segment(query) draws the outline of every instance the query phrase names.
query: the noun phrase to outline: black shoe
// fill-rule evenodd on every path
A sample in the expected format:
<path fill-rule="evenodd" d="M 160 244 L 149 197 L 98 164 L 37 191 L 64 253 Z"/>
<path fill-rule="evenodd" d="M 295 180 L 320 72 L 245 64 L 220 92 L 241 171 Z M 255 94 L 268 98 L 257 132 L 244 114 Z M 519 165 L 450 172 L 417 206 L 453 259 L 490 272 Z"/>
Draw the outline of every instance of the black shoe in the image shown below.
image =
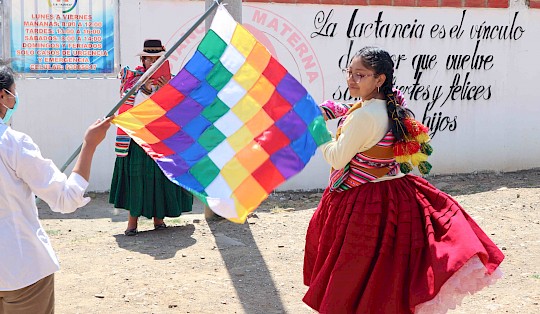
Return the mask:
<path fill-rule="evenodd" d="M 129 229 L 125 230 L 124 235 L 127 236 L 133 236 L 137 235 L 138 232 L 136 228 L 134 229 Z"/>
<path fill-rule="evenodd" d="M 162 230 L 167 228 L 166 224 L 164 223 L 160 223 L 162 224 L 154 225 L 154 230 Z"/>

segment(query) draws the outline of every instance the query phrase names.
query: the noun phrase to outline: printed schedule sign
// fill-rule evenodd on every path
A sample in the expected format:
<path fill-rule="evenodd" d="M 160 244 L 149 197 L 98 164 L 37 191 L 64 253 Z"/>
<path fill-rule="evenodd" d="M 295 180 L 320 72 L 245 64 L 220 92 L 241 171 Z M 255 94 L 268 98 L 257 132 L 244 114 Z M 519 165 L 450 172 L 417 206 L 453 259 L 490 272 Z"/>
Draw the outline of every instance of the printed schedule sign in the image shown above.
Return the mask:
<path fill-rule="evenodd" d="M 12 4 L 11 27 L 11 56 L 14 60 L 13 67 L 17 72 L 38 74 L 43 73 L 76 73 L 105 74 L 114 72 L 114 41 L 115 0 L 100 0 L 96 1 L 86 0 L 47 0 L 33 1 L 13 0 Z"/>

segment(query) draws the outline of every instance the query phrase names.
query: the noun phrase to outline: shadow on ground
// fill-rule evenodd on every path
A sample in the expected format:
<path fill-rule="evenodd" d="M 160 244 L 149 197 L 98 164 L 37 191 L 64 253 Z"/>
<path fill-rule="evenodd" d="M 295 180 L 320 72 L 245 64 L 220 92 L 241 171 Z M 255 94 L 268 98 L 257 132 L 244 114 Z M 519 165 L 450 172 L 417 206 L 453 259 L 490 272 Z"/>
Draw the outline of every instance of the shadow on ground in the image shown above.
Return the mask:
<path fill-rule="evenodd" d="M 249 223 L 241 224 L 236 224 L 223 220 L 211 219 L 207 221 L 215 239 L 216 245 L 220 253 L 245 313 L 286 313 L 285 305 L 278 292 L 276 284 L 255 240 Z M 250 273 L 257 273 L 257 276 L 250 276 Z"/>
<path fill-rule="evenodd" d="M 196 227 L 192 224 L 182 226 L 176 226 L 161 230 L 157 230 L 143 231 L 134 236 L 126 236 L 123 234 L 118 234 L 114 236 L 119 247 L 126 250 L 137 252 L 151 256 L 158 260 L 163 260 L 173 258 L 177 252 L 195 244 L 197 241 L 192 237 Z M 165 242 L 169 245 L 164 245 Z"/>

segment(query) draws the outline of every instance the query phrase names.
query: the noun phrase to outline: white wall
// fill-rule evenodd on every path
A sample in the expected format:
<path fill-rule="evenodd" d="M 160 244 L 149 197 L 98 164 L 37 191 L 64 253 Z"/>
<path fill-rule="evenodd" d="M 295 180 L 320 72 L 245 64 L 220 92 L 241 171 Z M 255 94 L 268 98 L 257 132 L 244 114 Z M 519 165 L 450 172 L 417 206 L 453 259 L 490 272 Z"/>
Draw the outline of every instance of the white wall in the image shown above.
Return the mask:
<path fill-rule="evenodd" d="M 330 100 L 338 89 L 342 91 L 344 84 L 339 67 L 339 60 L 348 50 L 351 39 L 347 37 L 347 29 L 353 10 L 359 8 L 354 24 L 375 24 L 378 14 L 382 11 L 382 24 L 424 25 L 424 31 L 419 38 L 376 38 L 375 34 L 368 32 L 352 39 L 352 53 L 365 45 L 379 45 L 397 55 L 404 55 L 406 59 L 397 67 L 397 85 L 411 86 L 414 82 L 414 71 L 411 62 L 415 55 L 422 54 L 435 56 L 437 63 L 430 69 L 422 70 L 420 85 L 430 86 L 431 94 L 436 86 L 441 87 L 442 97 L 428 113 L 431 118 L 436 112 L 458 122 L 454 130 L 440 130 L 434 135 L 433 144 L 435 152 L 430 159 L 434 167 L 433 173 L 438 174 L 480 171 L 509 171 L 540 167 L 540 107 L 537 102 L 537 87 L 540 80 L 540 59 L 538 53 L 540 46 L 540 10 L 530 10 L 519 3 L 508 9 L 467 9 L 462 25 L 463 35 L 459 38 L 432 38 L 429 31 L 436 23 L 448 31 L 461 20 L 463 10 L 450 8 L 422 8 L 304 5 L 243 3 L 243 23 L 259 40 L 263 41 L 292 74 L 300 80 L 317 101 Z M 14 118 L 14 127 L 31 135 L 40 146 L 44 155 L 52 158 L 60 167 L 77 146 L 87 125 L 110 110 L 117 102 L 119 81 L 114 79 L 98 79 L 34 80 L 28 79 L 17 82 L 22 105 Z M 144 1 L 120 0 L 120 64 L 134 66 L 139 63 L 135 54 L 141 49 L 144 38 L 161 38 L 169 48 L 204 11 L 204 1 Z M 519 39 L 492 39 L 480 41 L 478 53 L 493 59 L 488 70 L 449 70 L 444 67 L 449 54 L 473 55 L 477 40 L 470 38 L 470 29 L 476 24 L 511 28 L 513 23 L 513 31 L 520 27 L 525 31 Z M 114 162 L 114 133 L 112 129 L 106 141 L 97 152 L 93 168 L 90 190 L 108 190 Z M 320 188 L 326 185 L 329 168 L 318 154 L 302 173 L 283 185 L 279 189 L 301 189 Z M 462 80 L 469 71 L 471 86 L 482 86 L 491 93 L 488 99 L 447 101 L 441 108 L 442 101 L 447 97 L 455 75 L 459 74 Z M 186 44 L 180 47 L 171 58 L 173 70 L 178 71 L 204 34 L 204 23 Z M 430 100 L 409 100 L 418 120 L 423 120 L 425 110 Z M 330 35 L 334 36 L 313 35 L 314 32 Z"/>
<path fill-rule="evenodd" d="M 118 80 L 108 79 L 28 79 L 15 82 L 21 104 L 12 119 L 12 127 L 29 134 L 39 146 L 43 156 L 52 159 L 60 169 L 67 160 L 82 142 L 83 136 L 88 126 L 99 118 L 105 116 L 115 105 L 119 98 L 118 85 Z M 91 177 L 89 191 L 105 191 L 109 189 L 114 163 L 114 142 L 115 128 L 111 127 L 105 140 L 97 149 L 92 166 Z M 73 162 L 66 172 L 69 173 L 73 166 Z"/>

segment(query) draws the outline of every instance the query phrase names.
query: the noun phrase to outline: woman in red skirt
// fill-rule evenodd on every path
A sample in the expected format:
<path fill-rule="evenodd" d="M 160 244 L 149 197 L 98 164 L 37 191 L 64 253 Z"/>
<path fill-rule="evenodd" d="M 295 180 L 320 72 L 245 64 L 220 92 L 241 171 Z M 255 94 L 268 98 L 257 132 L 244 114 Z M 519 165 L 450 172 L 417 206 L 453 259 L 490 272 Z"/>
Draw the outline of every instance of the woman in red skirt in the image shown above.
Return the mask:
<path fill-rule="evenodd" d="M 431 152 L 427 128 L 414 119 L 411 112 L 403 106 L 403 99 L 392 86 L 394 64 L 389 54 L 380 48 L 365 47 L 356 54 L 345 71 L 350 94 L 363 100 L 351 107 L 329 101 L 320 106 L 327 119 L 342 117 L 343 124 L 339 126 L 336 139 L 322 146 L 323 156 L 333 167 L 329 185 L 308 227 L 304 263 L 304 283 L 310 287 L 302 301 L 320 313 L 398 313 L 443 313 L 459 304 L 464 295 L 473 293 L 494 282 L 502 273 L 497 269 L 505 256 L 455 200 L 420 177 L 408 173 L 414 166 L 424 175 L 432 168 L 426 159 Z"/>

